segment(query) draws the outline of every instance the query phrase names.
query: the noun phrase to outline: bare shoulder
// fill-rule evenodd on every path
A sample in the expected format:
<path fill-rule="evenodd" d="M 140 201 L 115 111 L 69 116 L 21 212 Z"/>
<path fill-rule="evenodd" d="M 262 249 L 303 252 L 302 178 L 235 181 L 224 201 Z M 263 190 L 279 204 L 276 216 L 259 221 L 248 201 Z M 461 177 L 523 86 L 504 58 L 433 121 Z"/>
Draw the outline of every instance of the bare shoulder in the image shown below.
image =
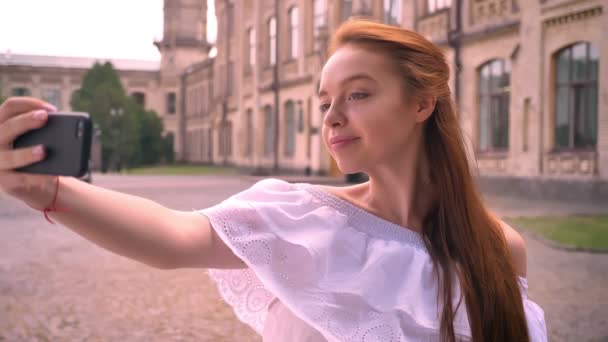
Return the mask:
<path fill-rule="evenodd" d="M 507 242 L 516 272 L 519 276 L 526 277 L 527 271 L 527 253 L 525 240 L 523 238 L 520 233 L 503 221 L 500 221 Z"/>

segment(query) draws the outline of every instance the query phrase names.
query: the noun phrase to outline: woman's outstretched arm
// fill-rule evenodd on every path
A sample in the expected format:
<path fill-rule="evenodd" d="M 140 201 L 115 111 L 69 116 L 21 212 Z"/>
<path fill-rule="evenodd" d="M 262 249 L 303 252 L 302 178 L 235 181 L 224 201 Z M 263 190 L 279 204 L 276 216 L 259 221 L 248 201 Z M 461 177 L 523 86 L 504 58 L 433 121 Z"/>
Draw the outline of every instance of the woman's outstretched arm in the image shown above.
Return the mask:
<path fill-rule="evenodd" d="M 51 219 L 59 222 L 94 243 L 117 254 L 136 260 L 151 266 L 165 269 L 184 267 L 224 268 L 244 267 L 243 263 L 230 251 L 215 233 L 206 217 L 196 212 L 185 212 L 173 210 L 147 199 L 106 189 L 91 185 L 74 178 L 62 177 L 57 200 L 57 208 L 69 208 L 68 212 L 55 212 L 50 214 Z"/>
<path fill-rule="evenodd" d="M 59 222 L 95 244 L 113 252 L 136 260 L 154 267 L 165 268 L 194 267 L 215 268 L 238 268 L 246 266 L 238 259 L 214 232 L 208 219 L 199 213 L 175 211 L 149 200 L 91 185 L 71 177 L 60 177 L 58 194 L 54 207 L 70 209 L 64 212 L 53 212 L 49 214 L 52 220 Z M 15 172 L 15 169 L 44 159 L 44 154 L 36 153 L 34 148 L 13 149 L 10 144 L 18 136 L 30 130 L 42 127 L 53 108 L 45 102 L 31 98 L 11 98 L 0 105 L 0 190 L 22 201 L 32 207 L 40 210 L 52 203 L 56 188 L 56 177 Z"/>

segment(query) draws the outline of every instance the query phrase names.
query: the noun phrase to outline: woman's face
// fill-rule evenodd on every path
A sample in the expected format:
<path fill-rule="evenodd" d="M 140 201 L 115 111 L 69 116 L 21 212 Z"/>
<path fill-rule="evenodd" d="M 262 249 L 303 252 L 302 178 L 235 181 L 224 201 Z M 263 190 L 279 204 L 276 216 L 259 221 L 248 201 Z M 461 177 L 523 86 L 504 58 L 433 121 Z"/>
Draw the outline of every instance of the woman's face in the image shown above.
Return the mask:
<path fill-rule="evenodd" d="M 374 168 L 401 162 L 409 150 L 408 146 L 411 142 L 411 137 L 417 123 L 416 117 L 417 107 L 406 100 L 405 88 L 401 74 L 393 62 L 387 57 L 354 45 L 347 45 L 338 49 L 327 62 L 322 70 L 319 92 L 320 111 L 324 114 L 322 134 L 326 146 L 343 173 L 370 172 Z"/>

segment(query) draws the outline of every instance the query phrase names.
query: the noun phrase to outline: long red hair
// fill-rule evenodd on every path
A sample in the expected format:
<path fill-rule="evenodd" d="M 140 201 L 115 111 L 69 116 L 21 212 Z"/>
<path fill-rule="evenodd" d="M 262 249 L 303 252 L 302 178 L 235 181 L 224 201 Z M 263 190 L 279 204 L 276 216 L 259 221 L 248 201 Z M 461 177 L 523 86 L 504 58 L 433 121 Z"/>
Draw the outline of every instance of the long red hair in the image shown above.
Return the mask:
<path fill-rule="evenodd" d="M 474 342 L 497 341 L 530 341 L 517 276 L 501 224 L 484 205 L 476 183 L 470 169 L 462 131 L 448 84 L 449 68 L 443 53 L 439 48 L 416 32 L 366 20 L 349 20 L 340 26 L 333 36 L 329 49 L 329 55 L 345 44 L 353 44 L 387 56 L 399 68 L 408 97 L 432 96 L 437 99 L 434 111 L 424 124 L 423 149 L 429 164 L 429 176 L 437 195 L 423 222 L 422 235 L 435 265 L 440 292 L 444 303 L 453 303 L 452 284 L 458 280 L 464 299 Z M 453 322 L 457 308 L 445 304 L 442 309 L 440 331 L 442 341 L 456 342 Z M 458 278 L 453 279 L 453 270 Z"/>

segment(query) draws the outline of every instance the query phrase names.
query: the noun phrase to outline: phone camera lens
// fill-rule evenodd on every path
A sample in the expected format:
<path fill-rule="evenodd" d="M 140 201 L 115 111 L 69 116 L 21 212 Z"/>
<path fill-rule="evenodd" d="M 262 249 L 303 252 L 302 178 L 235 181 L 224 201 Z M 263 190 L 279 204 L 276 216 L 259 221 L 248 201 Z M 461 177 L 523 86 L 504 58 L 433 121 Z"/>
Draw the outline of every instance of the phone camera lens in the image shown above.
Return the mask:
<path fill-rule="evenodd" d="M 84 123 L 83 121 L 79 121 L 77 127 L 77 137 L 78 139 L 82 138 L 84 130 Z"/>

